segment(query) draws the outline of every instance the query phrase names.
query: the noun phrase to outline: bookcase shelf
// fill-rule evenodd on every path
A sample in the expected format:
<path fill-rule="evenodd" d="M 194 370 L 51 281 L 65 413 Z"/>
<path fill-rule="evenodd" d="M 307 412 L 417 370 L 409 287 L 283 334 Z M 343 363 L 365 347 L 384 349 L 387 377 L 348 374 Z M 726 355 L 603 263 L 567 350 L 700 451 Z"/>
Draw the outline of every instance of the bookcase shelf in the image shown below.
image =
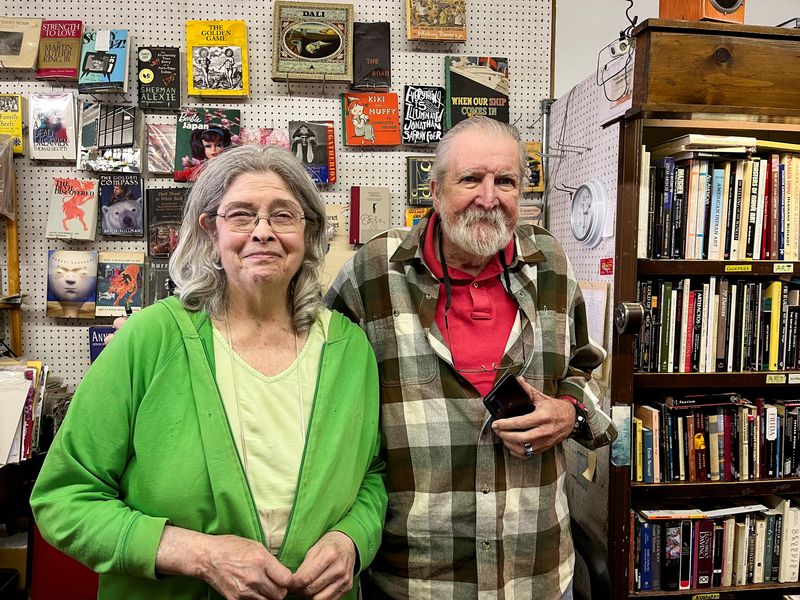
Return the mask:
<path fill-rule="evenodd" d="M 634 592 L 628 594 L 628 598 L 658 598 L 662 597 L 694 599 L 701 598 L 720 600 L 732 599 L 739 600 L 779 600 L 783 594 L 790 594 L 800 591 L 800 583 L 764 583 L 762 584 L 750 584 L 743 586 L 720 587 L 690 590 L 668 591 Z"/>
<path fill-rule="evenodd" d="M 704 390 L 713 389 L 718 390 L 748 389 L 759 388 L 763 391 L 767 386 L 771 389 L 780 388 L 785 389 L 797 386 L 800 394 L 800 371 L 783 371 L 775 372 L 754 371 L 748 372 L 678 373 L 634 373 L 634 389 L 639 390 Z"/>
<path fill-rule="evenodd" d="M 800 494 L 800 478 L 771 479 L 756 479 L 744 481 L 714 481 L 698 482 L 694 481 L 682 482 L 659 483 L 655 484 L 631 482 L 630 487 L 632 505 L 645 506 L 655 503 L 662 503 L 667 500 L 691 498 L 696 499 L 719 499 L 739 497 L 760 496 L 771 494 Z"/>
<path fill-rule="evenodd" d="M 800 262 L 782 261 L 731 261 L 687 260 L 655 259 L 638 259 L 637 264 L 637 270 L 639 277 L 648 276 L 666 276 L 673 277 L 695 276 L 758 277 L 778 277 L 800 273 Z"/>

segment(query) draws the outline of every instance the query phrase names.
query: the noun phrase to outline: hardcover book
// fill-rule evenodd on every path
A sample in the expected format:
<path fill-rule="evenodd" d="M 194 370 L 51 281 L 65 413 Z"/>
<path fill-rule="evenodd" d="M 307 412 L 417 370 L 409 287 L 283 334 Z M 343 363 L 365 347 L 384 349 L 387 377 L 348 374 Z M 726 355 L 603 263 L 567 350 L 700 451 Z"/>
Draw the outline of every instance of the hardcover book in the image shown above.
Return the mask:
<path fill-rule="evenodd" d="M 467 37 L 465 11 L 466 0 L 406 0 L 406 15 L 407 39 L 412 40 L 443 42 L 465 42 Z"/>
<path fill-rule="evenodd" d="M 93 363 L 105 347 L 107 337 L 115 333 L 116 329 L 112 326 L 103 325 L 101 326 L 92 326 L 88 327 L 89 341 L 90 363 Z"/>
<path fill-rule="evenodd" d="M 420 219 L 421 219 L 427 214 L 430 209 L 424 206 L 422 207 L 407 207 L 405 210 L 405 227 L 412 227 L 418 223 Z"/>
<path fill-rule="evenodd" d="M 147 46 L 138 48 L 137 57 L 138 85 L 138 105 L 142 108 L 176 110 L 180 109 L 180 88 L 181 84 L 180 63 L 180 52 L 178 47 L 171 47 Z"/>
<path fill-rule="evenodd" d="M 433 200 L 429 179 L 429 174 L 433 164 L 434 155 L 416 155 L 406 157 L 407 165 L 407 200 L 409 205 L 414 206 L 432 206 Z"/>
<path fill-rule="evenodd" d="M 38 18 L 4 17 L 0 17 L 0 62 L 5 69 L 30 69 L 35 66 L 39 42 L 42 19 Z"/>
<path fill-rule="evenodd" d="M 141 169 L 144 118 L 140 110 L 135 105 L 123 105 L 103 104 L 93 101 L 81 101 L 80 105 L 78 169 L 99 172 L 116 172 L 139 173 Z"/>
<path fill-rule="evenodd" d="M 211 107 L 184 107 L 178 115 L 177 120 L 175 146 L 174 181 L 190 181 L 200 166 L 229 146 L 240 145 L 240 110 Z"/>
<path fill-rule="evenodd" d="M 342 95 L 343 133 L 344 145 L 400 145 L 400 131 L 397 93 L 370 93 L 348 92 Z"/>
<path fill-rule="evenodd" d="M 70 92 L 60 94 L 30 94 L 30 122 L 29 126 L 30 144 L 30 158 L 41 160 L 74 160 L 76 155 L 75 116 L 75 98 Z"/>
<path fill-rule="evenodd" d="M 148 249 L 149 256 L 167 258 L 171 255 L 177 245 L 179 232 L 183 214 L 183 207 L 187 192 L 186 188 L 162 188 L 158 189 L 148 189 L 146 193 L 147 197 Z"/>
<path fill-rule="evenodd" d="M 48 279 L 46 316 L 51 317 L 80 318 L 95 318 L 95 300 L 97 279 L 98 259 L 97 251 L 92 250 L 82 251 L 48 250 Z"/>
<path fill-rule="evenodd" d="M 10 94 L 0 93 L 0 134 L 7 135 L 12 139 L 13 145 L 13 154 L 16 156 L 24 155 L 25 149 L 23 130 L 23 96 L 19 94 Z"/>
<path fill-rule="evenodd" d="M 99 182 L 101 234 L 105 236 L 122 237 L 143 237 L 143 207 L 141 177 L 137 174 L 115 173 L 113 174 L 100 174 Z"/>
<path fill-rule="evenodd" d="M 388 229 L 391 211 L 391 192 L 389 188 L 364 186 L 352 186 L 350 197 L 350 233 L 349 240 L 351 244 L 363 244 L 373 237 Z"/>
<path fill-rule="evenodd" d="M 83 27 L 83 22 L 79 20 L 43 20 L 41 26 L 41 34 L 36 66 L 36 79 L 53 79 L 65 81 L 78 81 L 81 54 Z"/>
<path fill-rule="evenodd" d="M 353 82 L 353 4 L 333 4 L 313 2 L 300 2 L 277 0 L 274 4 L 272 74 L 273 81 L 310 80 L 340 82 Z"/>
<path fill-rule="evenodd" d="M 125 316 L 127 306 L 134 312 L 142 309 L 144 252 L 110 251 L 101 251 L 98 256 L 96 316 Z"/>
<path fill-rule="evenodd" d="M 57 178 L 53 179 L 53 189 L 50 201 L 46 231 L 46 238 L 51 239 L 84 240 L 94 240 L 96 235 L 98 206 L 98 182 L 94 179 Z"/>
<path fill-rule="evenodd" d="M 303 164 L 315 183 L 322 184 L 335 183 L 337 178 L 336 167 L 334 122 L 330 121 L 289 121 L 289 131 L 291 138 L 291 150 Z"/>
<path fill-rule="evenodd" d="M 527 156 L 527 164 L 523 189 L 524 193 L 544 192 L 544 179 L 542 169 L 542 146 L 541 142 L 524 142 Z"/>
<path fill-rule="evenodd" d="M 438 86 L 428 86 L 406 85 L 404 91 L 404 101 L 402 135 L 402 143 L 413 145 L 431 145 L 439 142 L 444 132 L 445 108 L 445 89 Z"/>
<path fill-rule="evenodd" d="M 241 127 L 240 132 L 240 141 L 241 145 L 251 144 L 265 146 L 275 146 L 288 150 L 291 144 L 289 139 L 288 130 L 259 127 Z"/>
<path fill-rule="evenodd" d="M 354 26 L 353 69 L 353 82 L 351 88 L 360 91 L 370 90 L 381 91 L 388 91 L 391 85 L 390 23 L 386 22 L 368 23 L 355 22 Z"/>
<path fill-rule="evenodd" d="M 249 95 L 248 53 L 247 42 L 247 26 L 244 20 L 186 20 L 186 54 L 188 78 L 188 94 L 192 96 L 245 97 Z"/>
<path fill-rule="evenodd" d="M 478 56 L 445 56 L 445 75 L 448 111 L 446 113 L 448 129 L 464 119 L 477 115 L 483 115 L 505 123 L 509 123 L 509 82 L 507 58 Z"/>
<path fill-rule="evenodd" d="M 147 141 L 147 170 L 150 175 L 173 175 L 175 162 L 176 123 L 146 123 Z"/>
<path fill-rule="evenodd" d="M 78 80 L 78 89 L 80 94 L 107 93 L 127 93 L 128 87 L 128 61 L 131 41 L 128 30 L 122 29 L 111 29 L 109 30 L 87 31 L 83 32 L 81 55 L 80 72 Z"/>
<path fill-rule="evenodd" d="M 169 275 L 169 260 L 165 258 L 149 258 L 147 261 L 147 283 L 145 287 L 145 305 L 149 306 L 160 300 L 168 297 L 172 295 L 175 287 Z"/>

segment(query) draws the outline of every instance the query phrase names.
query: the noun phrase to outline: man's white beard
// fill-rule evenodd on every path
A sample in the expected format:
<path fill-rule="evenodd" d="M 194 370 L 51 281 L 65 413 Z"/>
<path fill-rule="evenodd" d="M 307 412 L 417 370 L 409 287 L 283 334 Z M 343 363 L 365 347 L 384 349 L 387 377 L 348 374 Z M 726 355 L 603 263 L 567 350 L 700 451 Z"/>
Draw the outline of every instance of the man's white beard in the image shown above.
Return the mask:
<path fill-rule="evenodd" d="M 474 256 L 485 257 L 492 256 L 507 246 L 513 235 L 513 231 L 505 214 L 500 208 L 486 210 L 473 207 L 453 217 L 443 212 L 440 216 L 443 230 L 449 240 L 466 252 Z"/>

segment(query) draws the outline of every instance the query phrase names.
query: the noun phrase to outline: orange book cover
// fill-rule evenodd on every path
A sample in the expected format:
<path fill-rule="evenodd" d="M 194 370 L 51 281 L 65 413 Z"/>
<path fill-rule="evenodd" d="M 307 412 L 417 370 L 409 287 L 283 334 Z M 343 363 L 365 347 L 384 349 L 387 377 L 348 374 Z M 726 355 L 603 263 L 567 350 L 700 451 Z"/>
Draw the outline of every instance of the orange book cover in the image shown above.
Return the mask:
<path fill-rule="evenodd" d="M 342 95 L 343 134 L 344 144 L 352 146 L 369 145 L 398 145 L 402 142 L 399 122 L 398 97 L 396 93 L 363 93 L 349 92 Z"/>

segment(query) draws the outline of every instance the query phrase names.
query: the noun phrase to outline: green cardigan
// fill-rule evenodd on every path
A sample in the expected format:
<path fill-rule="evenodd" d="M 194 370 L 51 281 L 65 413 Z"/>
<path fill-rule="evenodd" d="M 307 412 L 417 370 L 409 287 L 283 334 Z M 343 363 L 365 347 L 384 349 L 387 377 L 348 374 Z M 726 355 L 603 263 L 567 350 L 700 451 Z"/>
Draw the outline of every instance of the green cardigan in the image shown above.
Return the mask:
<path fill-rule="evenodd" d="M 31 506 L 44 538 L 55 546 L 101 574 L 99 598 L 147 599 L 162 598 L 181 599 L 219 597 L 204 581 L 178 576 L 155 577 L 155 557 L 165 523 L 210 534 L 233 534 L 264 542 L 261 526 L 216 385 L 211 321 L 206 313 L 185 311 L 174 297 L 134 314 L 87 372 L 47 456 L 31 497 Z M 337 312 L 331 315 L 294 503 L 279 560 L 294 572 L 311 546 L 327 531 L 341 530 L 356 543 L 359 569 L 365 569 L 375 556 L 380 541 L 387 500 L 382 475 L 384 465 L 379 456 L 379 399 L 375 357 L 363 331 Z M 347 598 L 357 598 L 357 584 Z"/>

